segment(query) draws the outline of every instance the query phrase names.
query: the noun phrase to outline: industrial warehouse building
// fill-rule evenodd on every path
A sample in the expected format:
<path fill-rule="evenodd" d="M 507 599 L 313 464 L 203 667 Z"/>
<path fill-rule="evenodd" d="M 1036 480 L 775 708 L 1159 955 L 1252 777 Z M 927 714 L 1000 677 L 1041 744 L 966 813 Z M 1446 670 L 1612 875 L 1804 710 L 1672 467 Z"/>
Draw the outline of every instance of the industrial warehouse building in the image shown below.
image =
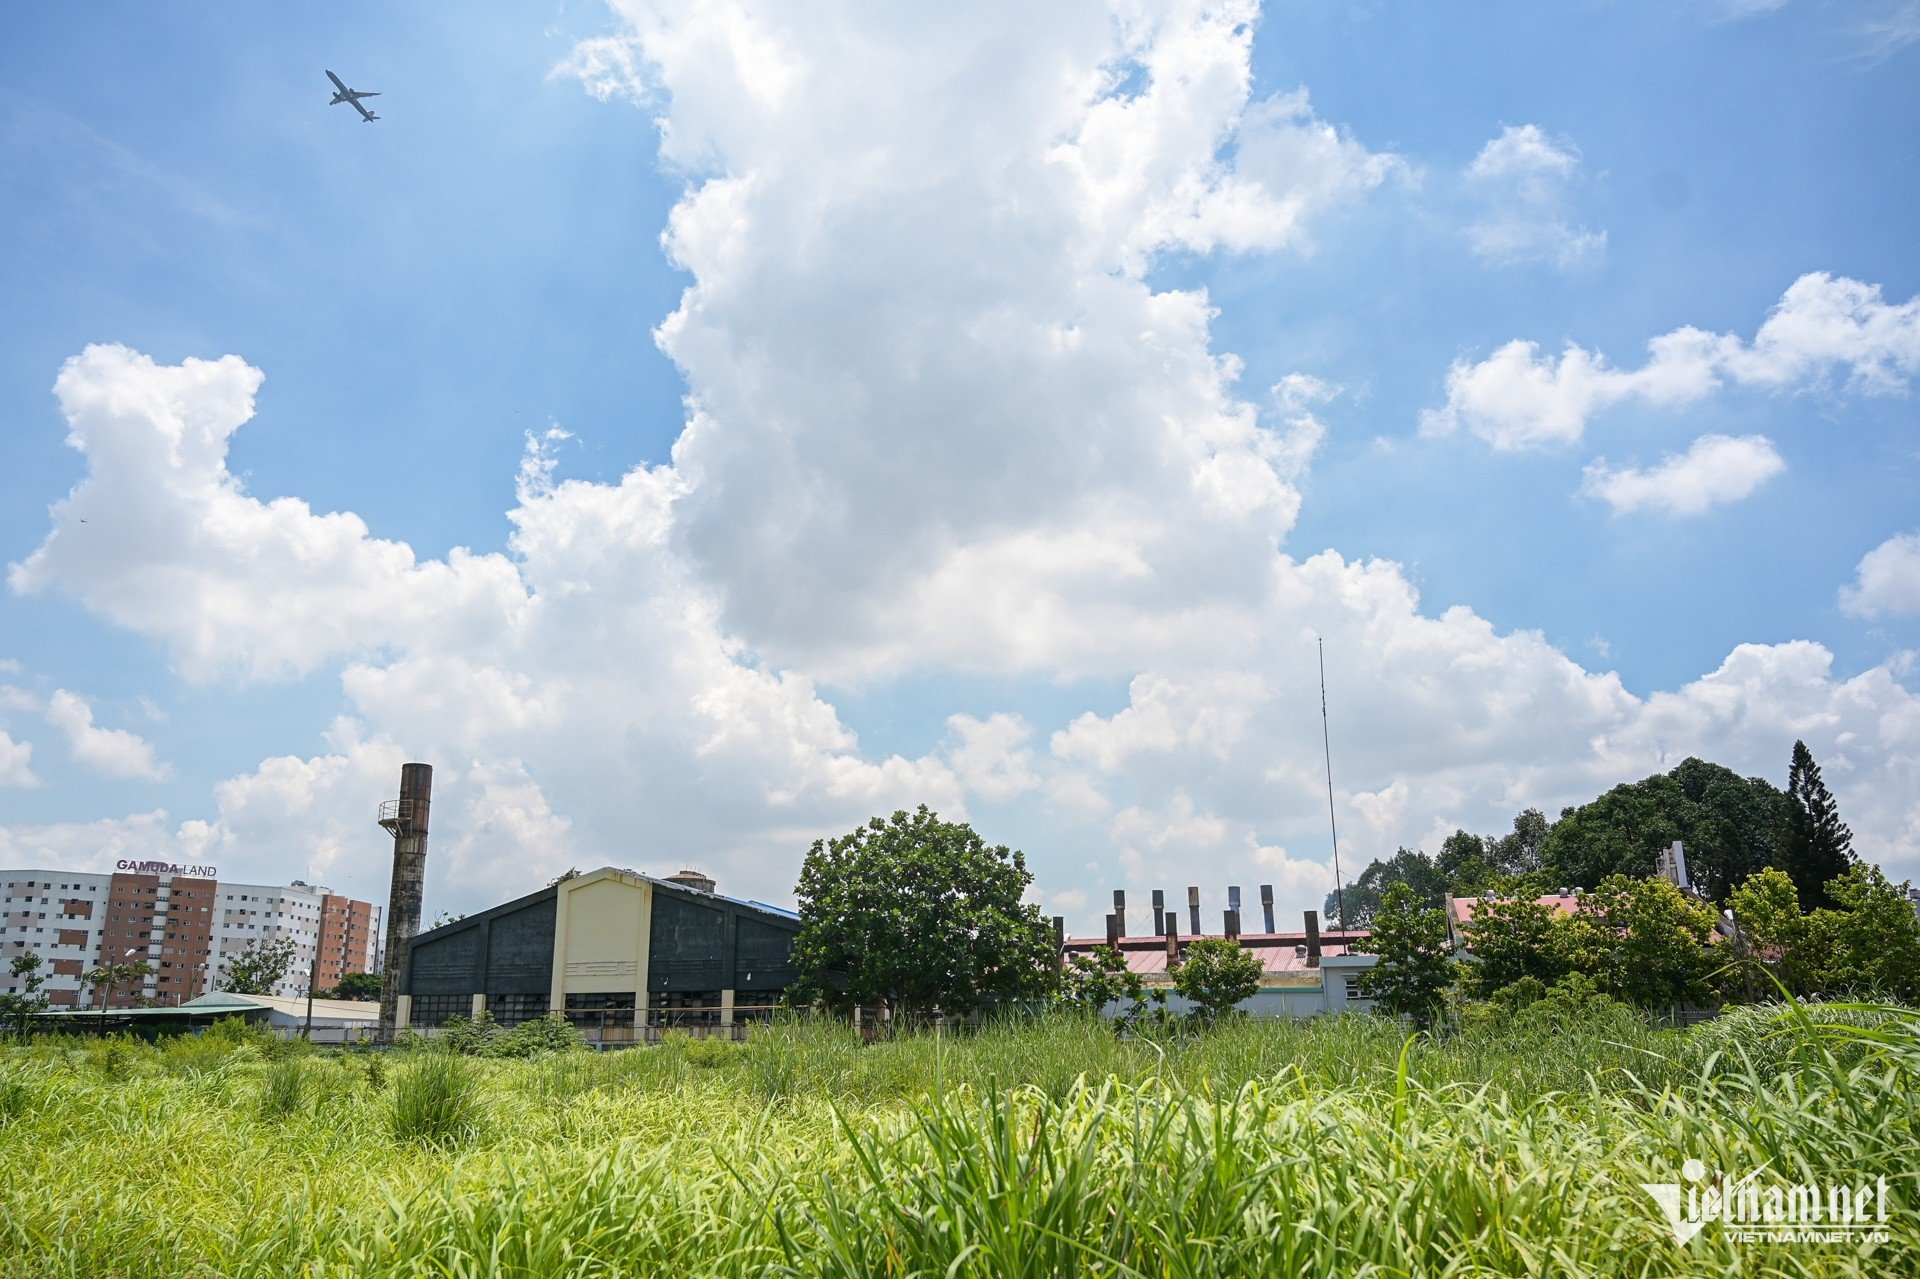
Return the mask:
<path fill-rule="evenodd" d="M 1368 941 L 1369 932 L 1322 929 L 1316 911 L 1305 911 L 1301 932 L 1276 931 L 1272 885 L 1260 885 L 1264 931 L 1242 931 L 1240 889 L 1230 886 L 1219 934 L 1259 958 L 1262 970 L 1257 993 L 1237 1006 L 1251 1015 L 1302 1017 L 1371 1009 L 1373 1003 L 1360 990 L 1360 977 L 1378 962 L 1377 956 L 1357 949 Z M 1142 936 L 1128 935 L 1125 891 L 1114 891 L 1114 911 L 1106 915 L 1106 936 L 1062 938 L 1063 957 L 1068 961 L 1111 947 L 1148 990 L 1165 994 L 1167 1011 L 1178 1014 L 1192 1010 L 1187 1000 L 1171 993 L 1172 971 L 1193 941 L 1202 936 L 1199 887 L 1188 888 L 1189 933 L 1181 936 L 1178 909 L 1168 909 L 1163 891 L 1152 892 L 1153 934 Z M 1104 1010 L 1110 1017 L 1127 1011 L 1117 1002 Z"/>
<path fill-rule="evenodd" d="M 725 1026 L 769 1016 L 792 980 L 791 946 L 801 924 L 798 915 L 772 906 L 717 895 L 712 880 L 691 871 L 660 878 L 606 867 L 416 935 L 408 948 L 395 1020 L 396 1027 L 430 1031 L 452 1017 L 488 1013 L 508 1027 L 558 1011 L 599 1042 L 632 1042 L 648 1026 Z"/>

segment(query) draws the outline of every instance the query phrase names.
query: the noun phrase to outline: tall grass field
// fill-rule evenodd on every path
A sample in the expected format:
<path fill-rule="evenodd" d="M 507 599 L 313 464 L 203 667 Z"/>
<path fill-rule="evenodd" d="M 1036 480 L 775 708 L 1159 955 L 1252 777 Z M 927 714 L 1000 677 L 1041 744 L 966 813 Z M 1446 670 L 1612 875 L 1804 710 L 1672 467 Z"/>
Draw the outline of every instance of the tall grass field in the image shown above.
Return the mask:
<path fill-rule="evenodd" d="M 687 1276 L 730 1275 L 883 1276 L 1920 1275 L 1920 1030 L 1908 1012 L 1749 1008 L 1695 1030 L 1656 1030 L 1631 1015 L 1543 1016 L 1420 1037 L 1375 1017 L 1233 1024 L 1166 1041 L 1119 1037 L 1107 1024 L 1067 1018 L 868 1044 L 833 1026 L 777 1025 L 750 1042 L 684 1041 L 620 1052 L 496 1062 L 431 1051 L 325 1054 L 232 1031 L 160 1043 L 44 1039 L 0 1051 L 0 1276 Z M 1712 1226 L 1680 1245 L 1643 1183 L 1676 1183 L 1688 1158 L 1716 1171 L 1792 1183 L 1888 1182 L 1887 1240 L 1873 1243 L 1740 1242 Z"/>

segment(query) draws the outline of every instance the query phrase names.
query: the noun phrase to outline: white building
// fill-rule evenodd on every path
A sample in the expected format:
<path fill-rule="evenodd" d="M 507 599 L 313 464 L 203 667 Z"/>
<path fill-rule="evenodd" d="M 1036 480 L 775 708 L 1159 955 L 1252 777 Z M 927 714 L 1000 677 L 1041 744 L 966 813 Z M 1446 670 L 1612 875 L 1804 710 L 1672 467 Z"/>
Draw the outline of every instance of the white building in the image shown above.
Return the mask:
<path fill-rule="evenodd" d="M 317 988 L 333 987 L 348 972 L 378 972 L 379 909 L 300 881 L 285 885 L 218 882 L 215 868 L 123 861 L 112 875 L 32 868 L 0 871 L 0 989 L 19 989 L 7 966 L 19 953 L 34 952 L 42 956 L 43 991 L 56 1007 L 89 1007 L 93 992 L 84 984 L 84 973 L 105 964 L 144 959 L 153 969 L 136 988 L 130 984 L 106 992 L 109 1006 L 127 1006 L 141 999 L 176 1005 L 216 989 L 223 969 L 250 944 L 285 938 L 293 944 L 294 959 L 271 993 L 285 997 L 305 996 L 310 977 Z"/>

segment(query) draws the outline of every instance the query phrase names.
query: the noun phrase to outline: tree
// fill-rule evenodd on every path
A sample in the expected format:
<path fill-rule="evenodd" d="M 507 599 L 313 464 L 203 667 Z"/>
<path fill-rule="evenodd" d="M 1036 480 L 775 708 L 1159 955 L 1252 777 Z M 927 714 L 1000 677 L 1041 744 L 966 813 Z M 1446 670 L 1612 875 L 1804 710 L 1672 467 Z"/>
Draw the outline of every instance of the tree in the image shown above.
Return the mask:
<path fill-rule="evenodd" d="M 1259 958 L 1236 942 L 1222 937 L 1201 937 L 1187 944 L 1179 962 L 1171 971 L 1173 989 L 1193 1004 L 1201 1020 L 1210 1024 L 1234 1010 L 1238 1004 L 1257 993 L 1264 969 Z"/>
<path fill-rule="evenodd" d="M 1550 829 L 1549 820 L 1537 809 L 1528 808 L 1514 818 L 1512 833 L 1488 843 L 1488 859 L 1499 873 L 1505 875 L 1528 875 L 1541 870 L 1542 854 Z"/>
<path fill-rule="evenodd" d="M 1542 864 L 1554 883 L 1591 888 L 1611 874 L 1642 878 L 1653 875 L 1658 853 L 1676 840 L 1684 843 L 1692 884 L 1709 899 L 1721 903 L 1736 884 L 1777 858 L 1780 825 L 1789 810 L 1787 796 L 1762 778 L 1744 778 L 1719 765 L 1691 757 L 1671 771 L 1617 787 L 1584 806 L 1567 808 L 1545 838 Z"/>
<path fill-rule="evenodd" d="M 9 971 L 14 984 L 23 988 L 17 992 L 0 994 L 0 1025 L 12 1025 L 24 1042 L 33 1019 L 49 1007 L 50 999 L 41 991 L 46 978 L 41 974 L 42 958 L 37 952 L 23 952 L 10 960 Z"/>
<path fill-rule="evenodd" d="M 1478 896 L 1486 890 L 1497 872 L 1490 859 L 1488 841 L 1464 830 L 1458 829 L 1443 842 L 1440 854 L 1435 860 L 1435 867 L 1445 882 L 1446 891 L 1458 896 Z"/>
<path fill-rule="evenodd" d="M 82 975 L 81 981 L 92 988 L 94 1006 L 104 1014 L 109 997 L 115 988 L 126 983 L 142 979 L 154 971 L 150 962 L 143 958 L 130 962 L 122 961 L 95 967 Z"/>
<path fill-rule="evenodd" d="M 1794 742 L 1787 788 L 1789 803 L 1782 856 L 1783 868 L 1792 877 L 1802 899 L 1814 909 L 1836 905 L 1826 886 L 1854 864 L 1850 829 L 1840 821 L 1836 803 L 1824 784 L 1820 770 L 1803 741 Z"/>
<path fill-rule="evenodd" d="M 1546 841 L 1542 860 L 1560 884 L 1592 888 L 1612 874 L 1645 877 L 1654 874 L 1656 853 L 1686 834 L 1685 798 L 1677 782 L 1666 775 L 1658 775 L 1618 786 L 1585 805 L 1565 808 Z"/>
<path fill-rule="evenodd" d="M 1554 943 L 1555 910 L 1527 895 L 1482 897 L 1475 905 L 1472 919 L 1465 927 L 1467 947 L 1474 961 L 1464 970 L 1470 991 L 1483 998 L 1531 977 L 1545 987 L 1553 985 L 1564 973 L 1561 957 Z"/>
<path fill-rule="evenodd" d="M 1721 962 L 1709 949 L 1717 918 L 1712 908 L 1690 897 L 1666 879 L 1613 875 L 1580 896 L 1579 910 L 1555 922 L 1556 946 L 1567 970 L 1591 976 L 1604 992 L 1643 1008 L 1656 1009 L 1706 1000 L 1712 993 L 1711 975 Z"/>
<path fill-rule="evenodd" d="M 1110 1004 L 1118 1002 L 1127 1005 L 1122 1011 L 1123 1016 L 1135 1016 L 1145 1008 L 1145 989 L 1141 977 L 1130 969 L 1120 951 L 1103 944 L 1087 954 L 1076 954 L 1069 959 L 1062 971 L 1060 993 L 1062 1002 L 1092 1014 L 1098 1014 Z"/>
<path fill-rule="evenodd" d="M 1685 850 L 1692 886 L 1712 901 L 1724 903 L 1734 886 L 1768 865 L 1779 865 L 1781 828 L 1790 808 L 1786 795 L 1763 778 L 1743 778 L 1728 768 L 1690 757 L 1670 773 L 1689 807 L 1683 814 Z"/>
<path fill-rule="evenodd" d="M 382 980 L 378 974 L 354 972 L 344 974 L 340 981 L 335 987 L 317 993 L 317 997 L 341 1000 L 355 1000 L 360 1001 L 379 1000 Z"/>
<path fill-rule="evenodd" d="M 1819 992 L 1832 995 L 1920 1000 L 1920 924 L 1906 890 L 1909 885 L 1893 885 L 1877 867 L 1857 863 L 1825 884 L 1826 894 L 1837 906 L 1810 911 L 1803 922 L 1806 933 L 1806 963 L 1813 971 L 1812 981 Z"/>
<path fill-rule="evenodd" d="M 1815 986 L 1807 923 L 1800 909 L 1796 887 L 1790 877 L 1778 869 L 1769 868 L 1752 875 L 1729 895 L 1729 906 L 1738 935 L 1739 960 L 1746 968 L 1736 974 L 1736 988 L 1744 995 L 1751 983 L 1753 998 L 1771 998 L 1777 993 L 1773 982 L 1764 978 L 1748 983 L 1756 973 L 1767 973 L 1795 995 L 1811 993 Z"/>
<path fill-rule="evenodd" d="M 1346 927 L 1365 929 L 1381 906 L 1386 892 L 1396 883 L 1406 883 L 1424 903 L 1436 906 L 1442 904 L 1449 885 L 1432 859 L 1422 852 L 1401 847 L 1391 858 L 1373 860 L 1345 889 Z M 1338 925 L 1341 893 L 1327 894 L 1323 906 L 1324 919 L 1330 927 Z"/>
<path fill-rule="evenodd" d="M 912 814 L 900 811 L 830 841 L 815 841 L 805 860 L 797 892 L 803 922 L 791 951 L 797 974 L 791 995 L 801 1002 L 818 1000 L 839 1008 L 878 1004 L 909 1015 L 933 1011 L 966 1012 L 996 1001 L 1017 1001 L 1045 994 L 1054 980 L 1056 956 L 1051 935 L 1036 907 L 1020 900 L 1033 879 L 1020 852 L 988 845 L 967 824 L 943 822 L 923 804 Z"/>
<path fill-rule="evenodd" d="M 1379 956 L 1377 964 L 1361 976 L 1361 991 L 1389 1013 L 1410 1015 L 1425 1027 L 1455 975 L 1443 910 L 1421 904 L 1409 886 L 1397 885 L 1388 892 L 1363 949 Z"/>
<path fill-rule="evenodd" d="M 295 956 L 295 945 L 290 937 L 281 936 L 272 938 L 255 938 L 229 959 L 220 971 L 217 990 L 240 994 L 270 994 L 275 986 L 286 976 Z"/>

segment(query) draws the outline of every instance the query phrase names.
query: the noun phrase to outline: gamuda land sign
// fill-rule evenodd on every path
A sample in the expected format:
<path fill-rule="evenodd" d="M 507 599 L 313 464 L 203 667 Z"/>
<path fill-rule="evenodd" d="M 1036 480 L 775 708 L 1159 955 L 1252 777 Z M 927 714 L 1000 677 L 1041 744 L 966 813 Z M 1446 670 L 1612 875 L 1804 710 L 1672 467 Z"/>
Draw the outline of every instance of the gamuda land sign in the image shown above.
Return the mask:
<path fill-rule="evenodd" d="M 115 863 L 117 871 L 145 874 L 167 875 L 211 879 L 218 879 L 217 867 L 177 864 L 158 861 L 121 859 Z"/>

